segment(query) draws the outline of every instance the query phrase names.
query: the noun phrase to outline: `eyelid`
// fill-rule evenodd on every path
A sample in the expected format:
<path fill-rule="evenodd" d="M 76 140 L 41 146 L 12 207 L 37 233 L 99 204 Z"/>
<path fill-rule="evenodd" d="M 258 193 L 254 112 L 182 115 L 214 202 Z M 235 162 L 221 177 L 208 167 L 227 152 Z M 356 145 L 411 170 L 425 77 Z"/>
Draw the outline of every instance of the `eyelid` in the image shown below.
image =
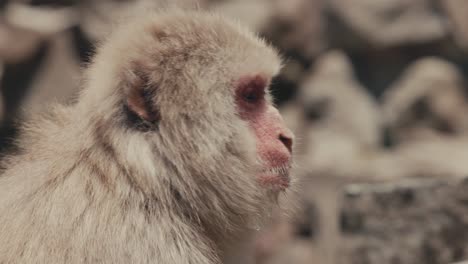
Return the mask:
<path fill-rule="evenodd" d="M 258 75 L 245 76 L 237 81 L 235 86 L 236 90 L 236 97 L 239 103 L 240 103 L 246 107 L 251 108 L 268 101 L 269 97 L 269 86 L 270 80 L 261 74 L 256 74 Z M 252 100 L 251 100 L 247 97 L 252 97 Z"/>
<path fill-rule="evenodd" d="M 249 87 L 253 87 L 257 88 L 260 87 L 264 89 L 269 86 L 268 85 L 268 79 L 262 75 L 260 74 L 256 74 L 258 75 L 250 76 L 245 76 L 239 79 L 237 83 L 236 88 L 242 90 L 245 88 Z"/>
<path fill-rule="evenodd" d="M 251 103 L 255 103 L 259 100 L 263 100 L 265 98 L 266 92 L 265 88 L 255 87 L 245 87 L 246 90 L 241 93 L 246 101 L 251 101 L 249 100 L 250 98 L 248 97 L 253 97 L 252 100 L 255 100 Z"/>

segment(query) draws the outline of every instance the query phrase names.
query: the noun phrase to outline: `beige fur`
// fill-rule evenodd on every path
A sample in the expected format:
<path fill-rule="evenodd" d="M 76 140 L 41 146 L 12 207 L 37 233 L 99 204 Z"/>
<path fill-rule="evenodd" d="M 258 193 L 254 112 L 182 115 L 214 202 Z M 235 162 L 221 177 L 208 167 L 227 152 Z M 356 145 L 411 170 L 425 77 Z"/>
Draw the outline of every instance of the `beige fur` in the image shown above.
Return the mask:
<path fill-rule="evenodd" d="M 86 83 L 76 105 L 70 106 L 59 106 L 47 117 L 27 125 L 24 137 L 19 141 L 20 153 L 5 159 L 3 164 L 4 170 L 0 179 L 0 263 L 220 263 L 230 244 L 238 243 L 242 236 L 256 228 L 264 213 L 273 204 L 267 191 L 260 189 L 255 179 L 255 143 L 253 134 L 236 113 L 233 95 L 233 80 L 257 72 L 271 77 L 279 71 L 280 63 L 277 54 L 262 41 L 241 27 L 216 15 L 172 11 L 168 13 L 146 15 L 121 27 L 100 47 L 94 61 L 87 72 Z M 152 94 L 151 103 L 161 120 L 156 123 L 140 127 L 130 122 L 124 106 L 129 95 L 142 87 Z"/>

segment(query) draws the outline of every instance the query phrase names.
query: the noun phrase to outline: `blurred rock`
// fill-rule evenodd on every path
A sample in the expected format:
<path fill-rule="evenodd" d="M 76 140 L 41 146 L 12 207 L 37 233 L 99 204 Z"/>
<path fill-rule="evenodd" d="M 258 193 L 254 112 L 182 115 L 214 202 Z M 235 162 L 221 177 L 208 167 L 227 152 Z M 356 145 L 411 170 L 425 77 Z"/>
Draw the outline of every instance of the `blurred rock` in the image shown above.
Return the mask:
<path fill-rule="evenodd" d="M 299 151 L 303 156 L 304 160 L 300 164 L 307 164 L 307 169 L 310 174 L 309 169 L 318 172 L 336 172 L 339 176 L 349 175 L 357 159 L 378 147 L 380 142 L 380 121 L 378 104 L 365 92 L 363 87 L 354 79 L 351 65 L 345 55 L 339 52 L 331 52 L 319 58 L 314 70 L 304 83 L 299 93 L 298 104 L 303 108 L 299 118 L 301 126 L 297 135 L 302 140 Z"/>
<path fill-rule="evenodd" d="M 204 8 L 207 0 L 123 0 L 102 0 L 98 1 L 88 0 L 83 0 L 78 6 L 80 17 L 80 25 L 83 31 L 93 42 L 101 40 L 109 34 L 114 26 L 121 20 L 142 13 L 147 13 L 152 10 L 176 7 L 181 9 Z"/>
<path fill-rule="evenodd" d="M 436 58 L 426 58 L 420 60 L 409 66 L 402 76 L 383 96 L 383 112 L 385 122 L 389 129 L 391 138 L 398 144 L 411 141 L 428 140 L 438 137 L 461 135 L 468 132 L 468 118 L 465 113 L 468 112 L 468 105 L 466 101 L 464 82 L 463 76 L 455 66 L 443 60 Z"/>
<path fill-rule="evenodd" d="M 275 45 L 287 53 L 292 53 L 309 60 L 319 54 L 324 48 L 324 39 L 322 34 L 324 23 L 322 17 L 322 0 L 296 0 L 290 1 L 272 0 L 235 0 L 207 1 L 205 0 L 201 6 L 206 8 L 211 11 L 217 12 L 240 21 L 255 31 L 265 36 Z"/>
<path fill-rule="evenodd" d="M 53 35 L 66 30 L 74 26 L 77 22 L 78 18 L 74 9 L 70 7 L 55 8 L 40 6 L 32 6 L 19 1 L 12 1 L 5 4 L 5 8 L 1 10 L 0 21 L 0 60 L 7 64 L 18 64 L 34 55 L 49 37 Z"/>
<path fill-rule="evenodd" d="M 403 177 L 407 172 L 406 164 L 401 164 L 399 157 L 388 151 L 382 151 L 382 123 L 379 105 L 354 78 L 351 65 L 345 55 L 339 52 L 331 52 L 319 58 L 314 70 L 304 83 L 298 96 L 298 102 L 291 102 L 281 109 L 287 124 L 296 133 L 298 140 L 296 150 L 298 154 L 298 162 L 303 171 L 306 178 L 320 177 L 325 174 L 329 177 L 338 177 L 344 182 L 361 179 L 374 180 L 383 180 Z"/>
<path fill-rule="evenodd" d="M 213 1 L 211 5 L 209 5 L 209 10 L 222 14 L 235 19 L 242 22 L 242 23 L 258 33 L 262 32 L 263 29 L 270 26 L 272 19 L 274 9 L 272 4 L 270 0 L 228 0 L 226 1 Z"/>
<path fill-rule="evenodd" d="M 338 263 L 355 264 L 369 263 L 390 264 L 396 263 L 405 264 L 425 264 L 429 263 L 440 264 L 459 261 L 468 257 L 468 198 L 466 190 L 468 183 L 467 179 L 455 181 L 428 179 L 406 179 L 383 184 L 354 184 L 346 187 L 343 202 L 341 217 L 341 229 L 343 236 L 343 243 L 340 250 Z"/>
<path fill-rule="evenodd" d="M 273 9 L 273 14 L 270 23 L 268 27 L 264 27 L 263 32 L 267 38 L 283 51 L 292 56 L 299 57 L 300 59 L 308 61 L 318 56 L 326 47 L 327 42 L 324 33 L 326 24 L 324 20 L 324 4 L 323 0 L 295 0 L 289 1 L 275 0 L 269 2 Z"/>
<path fill-rule="evenodd" d="M 0 60 L 8 64 L 15 64 L 19 63 L 23 61 L 34 54 L 40 47 L 44 40 L 44 38 L 38 33 L 25 28 L 21 28 L 11 25 L 4 20 L 0 16 Z"/>
<path fill-rule="evenodd" d="M 342 52 L 335 51 L 326 54 L 319 58 L 317 62 L 314 70 L 310 76 L 304 83 L 299 95 L 299 100 L 304 109 L 304 118 L 308 126 L 307 130 L 343 134 L 364 146 L 371 147 L 377 146 L 380 141 L 380 115 L 379 106 L 360 84 L 355 79 L 352 67 L 347 57 Z"/>
<path fill-rule="evenodd" d="M 330 26 L 335 42 L 340 45 L 360 49 L 369 45 L 382 48 L 399 45 L 414 44 L 424 43 L 438 41 L 448 36 L 449 30 L 445 23 L 443 15 L 433 5 L 430 0 L 397 0 L 391 1 L 357 0 L 353 1 L 343 0 L 330 0 L 329 5 L 330 13 L 334 19 L 330 20 L 333 24 Z"/>
<path fill-rule="evenodd" d="M 71 101 L 77 94 L 81 81 L 81 71 L 77 57 L 73 55 L 73 52 L 70 33 L 66 32 L 58 35 L 49 40 L 50 45 L 47 54 L 42 62 L 42 66 L 33 81 L 22 101 L 21 114 L 24 118 L 35 114 L 43 112 L 49 108 L 52 102 L 57 102 L 66 103 Z"/>
<path fill-rule="evenodd" d="M 2 109 L 4 113 L 4 120 L 7 124 L 0 129 L 0 148 L 5 147 L 4 138 L 13 138 L 13 123 L 17 123 L 17 109 L 21 108 L 33 112 L 40 109 L 31 105 L 44 107 L 51 100 L 61 98 L 63 94 L 70 96 L 67 87 L 73 90 L 69 83 L 67 67 L 39 68 L 51 66 L 50 63 L 42 64 L 51 44 L 51 50 L 55 50 L 54 39 L 63 32 L 74 26 L 77 22 L 76 11 L 71 7 L 41 5 L 43 1 L 9 1 L 1 11 L 0 22 L 0 60 L 4 65 L 4 75 L 1 79 L 2 101 Z M 42 84 L 41 91 L 31 91 L 31 86 L 38 84 L 35 79 L 36 75 L 49 70 L 50 75 L 60 76 L 57 79 L 63 78 L 61 82 L 55 83 L 56 79 L 51 79 L 49 83 Z M 34 98 L 38 94 L 44 94 L 33 104 L 24 98 Z M 65 45 L 69 48 L 65 53 L 74 45 L 68 41 Z M 38 78 L 45 78 L 40 76 Z"/>
<path fill-rule="evenodd" d="M 4 13 L 5 18 L 8 23 L 13 26 L 30 30 L 39 34 L 45 37 L 50 36 L 56 33 L 64 31 L 72 27 L 78 23 L 78 15 L 74 8 L 66 6 L 60 6 L 62 7 L 54 6 L 55 7 L 44 5 L 34 5 L 18 2 L 12 2 L 6 6 Z"/>
<path fill-rule="evenodd" d="M 0 85 L 0 128 L 1 128 L 3 124 L 5 111 L 4 106 L 4 102 L 3 93 Z M 0 62 L 0 84 L 3 76 L 4 67 L 3 63 Z"/>
<path fill-rule="evenodd" d="M 127 17 L 132 14 L 133 14 L 138 10 L 143 11 L 150 5 L 149 1 L 140 0 L 120 1 L 108 0 L 96 1 L 84 0 L 78 7 L 80 15 L 80 29 L 84 32 L 85 36 L 93 42 L 99 41 L 105 38 L 112 30 L 112 28 L 118 20 Z"/>
<path fill-rule="evenodd" d="M 406 171 L 404 176 L 409 177 L 415 176 L 434 177 L 440 177 L 443 179 L 459 179 L 468 176 L 468 147 L 468 137 L 461 137 L 436 138 L 429 140 L 422 140 L 414 142 L 409 142 L 397 147 L 392 153 L 398 160 L 397 166 L 405 167 Z"/>
<path fill-rule="evenodd" d="M 468 30 L 466 26 L 468 23 L 468 2 L 464 1 L 454 0 L 438 0 L 447 14 L 448 18 L 450 22 L 450 26 L 453 32 L 452 32 L 458 45 L 468 52 Z"/>

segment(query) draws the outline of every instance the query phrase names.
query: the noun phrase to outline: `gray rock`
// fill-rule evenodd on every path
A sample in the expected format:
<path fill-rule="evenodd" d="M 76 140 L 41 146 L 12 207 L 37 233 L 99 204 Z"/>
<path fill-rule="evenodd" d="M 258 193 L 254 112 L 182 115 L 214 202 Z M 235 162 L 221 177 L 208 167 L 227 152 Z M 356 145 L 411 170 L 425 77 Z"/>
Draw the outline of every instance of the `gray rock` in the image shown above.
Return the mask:
<path fill-rule="evenodd" d="M 38 33 L 28 29 L 18 27 L 10 24 L 0 19 L 0 61 L 7 64 L 13 64 L 18 63 L 22 61 L 31 56 L 39 49 L 44 40 L 42 36 Z"/>
<path fill-rule="evenodd" d="M 448 19 L 450 23 L 450 27 L 453 34 L 458 45 L 466 51 L 468 51 L 468 29 L 466 26 L 468 23 L 468 2 L 464 1 L 454 0 L 438 0 L 445 11 L 447 15 Z"/>
<path fill-rule="evenodd" d="M 363 170 L 367 170 L 369 159 L 374 159 L 374 152 L 378 149 L 380 141 L 380 114 L 378 105 L 374 100 L 356 80 L 350 62 L 342 52 L 330 52 L 319 58 L 313 70 L 303 84 L 299 93 L 298 104 L 302 109 L 296 122 L 301 128 L 295 128 L 301 141 L 298 151 L 302 154 L 299 163 L 306 170 L 308 175 L 322 174 L 333 175 L 338 177 L 351 178 L 363 174 Z"/>
<path fill-rule="evenodd" d="M 390 132 L 392 139 L 397 143 L 404 143 L 412 141 L 429 140 L 441 137 L 461 135 L 468 133 L 468 119 L 465 113 L 468 111 L 468 105 L 465 99 L 464 92 L 464 80 L 463 76 L 456 66 L 448 62 L 438 58 L 425 58 L 417 61 L 408 67 L 399 79 L 394 85 L 387 90 L 383 97 L 383 113 L 384 121 Z"/>
<path fill-rule="evenodd" d="M 455 137 L 435 138 L 423 140 L 419 140 L 414 142 L 408 142 L 397 147 L 391 153 L 397 161 L 395 166 L 405 168 L 403 176 L 410 177 L 416 176 L 433 177 L 439 177 L 446 180 L 451 179 L 459 179 L 468 176 L 468 147 L 468 138 L 465 136 L 461 137 Z"/>
<path fill-rule="evenodd" d="M 329 0 L 330 13 L 337 19 L 331 21 L 338 22 L 331 26 L 349 30 L 337 31 L 334 36 L 337 41 L 346 43 L 354 48 L 358 48 L 363 44 L 368 44 L 375 47 L 387 47 L 408 44 L 416 44 L 437 41 L 446 37 L 449 33 L 447 26 L 441 13 L 433 6 L 430 0 L 396 0 L 392 1 L 380 0 L 356 0 L 352 1 L 344 0 Z"/>
<path fill-rule="evenodd" d="M 81 71 L 78 59 L 74 54 L 70 32 L 64 32 L 49 39 L 49 44 L 48 51 L 37 74 L 33 80 L 27 92 L 22 99 L 19 115 L 27 118 L 45 112 L 53 102 L 68 103 L 77 95 L 81 81 Z"/>
<path fill-rule="evenodd" d="M 332 51 L 321 56 L 316 63 L 315 67 L 303 84 L 299 93 L 299 103 L 304 109 L 304 120 L 308 125 L 308 130 L 318 131 L 318 130 L 346 135 L 363 146 L 370 147 L 378 145 L 380 138 L 380 112 L 377 103 L 356 80 L 351 63 L 344 53 L 337 51 Z"/>
<path fill-rule="evenodd" d="M 382 184 L 355 184 L 347 186 L 344 193 L 341 217 L 341 231 L 343 236 L 339 263 L 375 263 L 426 264 L 430 263 L 437 264 L 449 263 L 468 258 L 468 194 L 465 190 L 468 186 L 468 180 L 457 181 L 453 182 L 445 180 L 429 179 L 409 179 Z"/>
<path fill-rule="evenodd" d="M 99 41 L 106 37 L 111 31 L 118 21 L 135 15 L 136 14 L 148 12 L 150 10 L 155 10 L 176 7 L 182 9 L 204 8 L 206 4 L 206 0 L 131 0 L 127 1 L 111 0 L 103 0 L 97 1 L 89 0 L 80 1 L 78 8 L 80 16 L 80 25 L 87 37 L 94 41 Z"/>
<path fill-rule="evenodd" d="M 239 21 L 243 24 L 247 26 L 254 31 L 260 33 L 271 23 L 274 10 L 273 6 L 270 0 L 237 0 L 233 1 L 231 0 L 229 1 L 213 1 L 208 7 L 209 11 L 210 10 L 235 19 Z"/>
<path fill-rule="evenodd" d="M 273 15 L 268 26 L 264 28 L 264 34 L 277 46 L 288 53 L 298 56 L 305 60 L 309 60 L 316 57 L 327 47 L 326 30 L 326 22 L 324 14 L 324 1 L 320 0 L 295 0 L 287 1 L 279 0 L 269 1 L 273 9 Z"/>

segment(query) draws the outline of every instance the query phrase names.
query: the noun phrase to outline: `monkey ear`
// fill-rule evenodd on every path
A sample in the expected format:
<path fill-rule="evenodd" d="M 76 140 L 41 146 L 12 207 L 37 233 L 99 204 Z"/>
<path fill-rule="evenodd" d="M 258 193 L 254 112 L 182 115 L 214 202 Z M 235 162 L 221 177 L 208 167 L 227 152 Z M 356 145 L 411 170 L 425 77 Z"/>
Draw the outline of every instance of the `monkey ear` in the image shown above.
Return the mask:
<path fill-rule="evenodd" d="M 138 71 L 132 73 L 127 80 L 126 85 L 126 105 L 128 109 L 134 117 L 138 117 L 136 119 L 142 121 L 146 123 L 156 124 L 160 120 L 160 116 L 159 111 L 154 101 L 154 94 L 157 88 L 150 84 L 148 76 L 142 71 L 138 70 Z"/>
<path fill-rule="evenodd" d="M 147 99 L 145 99 L 145 94 L 142 90 L 141 88 L 136 87 L 132 87 L 129 92 L 127 96 L 127 105 L 130 111 L 131 111 L 135 114 L 140 118 L 146 121 L 152 122 L 156 120 L 152 117 L 149 110 L 149 106 L 147 102 Z"/>

